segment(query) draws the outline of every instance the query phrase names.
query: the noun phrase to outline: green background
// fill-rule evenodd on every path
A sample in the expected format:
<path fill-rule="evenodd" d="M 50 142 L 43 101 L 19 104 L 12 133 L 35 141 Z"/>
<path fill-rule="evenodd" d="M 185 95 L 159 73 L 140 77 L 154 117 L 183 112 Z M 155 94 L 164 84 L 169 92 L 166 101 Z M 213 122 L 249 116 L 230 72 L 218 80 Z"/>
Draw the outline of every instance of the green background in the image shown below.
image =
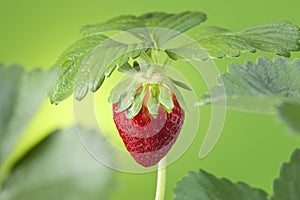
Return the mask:
<path fill-rule="evenodd" d="M 28 69 L 37 67 L 50 68 L 57 58 L 68 45 L 80 38 L 79 29 L 81 25 L 100 22 L 121 14 L 140 14 L 152 11 L 158 11 L 179 12 L 189 10 L 198 10 L 207 13 L 208 19 L 204 25 L 217 25 L 232 29 L 237 29 L 259 24 L 280 20 L 288 20 L 300 26 L 299 0 L 274 1 L 268 0 L 258 0 L 244 1 L 236 0 L 218 1 L 214 0 L 208 1 L 201 0 L 169 1 L 160 0 L 144 1 L 134 1 L 112 0 L 108 1 L 92 0 L 79 1 L 63 0 L 40 1 L 36 0 L 0 0 L 0 62 L 6 65 L 15 64 L 21 64 Z M 300 146 L 300 138 L 294 135 L 274 116 L 234 111 L 228 111 L 223 131 L 221 137 L 213 151 L 205 159 L 199 160 L 198 154 L 203 137 L 205 133 L 209 114 L 209 107 L 202 107 L 201 112 L 202 118 L 198 134 L 193 143 L 183 156 L 168 168 L 168 174 L 166 193 L 166 199 L 172 199 L 172 191 L 177 181 L 187 174 L 191 170 L 204 169 L 220 177 L 226 177 L 236 181 L 240 180 L 246 182 L 252 186 L 262 188 L 272 193 L 272 179 L 278 175 L 281 162 L 288 160 L 293 149 Z M 156 179 L 156 173 L 136 174 L 119 173 L 115 178 L 116 184 L 110 199 L 154 200 Z M 45 131 L 73 123 L 72 108 L 72 98 L 57 106 L 53 106 L 46 102 L 26 132 Z M 238 59 L 225 59 L 215 61 L 221 71 L 226 71 L 227 65 L 231 62 L 243 62 L 248 59 L 255 61 L 259 53 L 253 55 L 247 54 Z M 203 95 L 204 89 L 199 88 L 198 96 Z M 300 57 L 300 53 L 293 53 L 292 58 Z M 196 84 L 196 80 L 191 80 L 192 85 Z M 274 55 L 262 54 L 272 58 Z"/>

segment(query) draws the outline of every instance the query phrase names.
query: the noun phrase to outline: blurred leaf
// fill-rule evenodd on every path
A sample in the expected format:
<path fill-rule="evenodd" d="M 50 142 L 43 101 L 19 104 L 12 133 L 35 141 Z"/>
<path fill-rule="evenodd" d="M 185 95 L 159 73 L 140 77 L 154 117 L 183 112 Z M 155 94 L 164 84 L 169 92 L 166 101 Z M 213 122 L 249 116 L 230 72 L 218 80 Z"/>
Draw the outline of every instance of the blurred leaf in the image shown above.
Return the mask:
<path fill-rule="evenodd" d="M 254 52 L 257 50 L 274 53 L 285 56 L 290 56 L 290 51 L 296 51 L 300 50 L 300 45 L 299 41 L 300 37 L 299 27 L 289 22 L 285 21 L 281 21 L 279 22 L 271 23 L 257 26 L 238 31 L 230 31 L 230 30 L 218 27 L 206 27 L 200 28 L 196 36 L 194 37 L 200 44 L 208 53 L 212 57 L 218 58 L 222 58 L 226 56 L 235 57 L 240 56 L 241 51 Z"/>
<path fill-rule="evenodd" d="M 174 192 L 176 196 L 175 200 L 217 200 L 215 199 L 222 200 L 268 200 L 267 193 L 261 190 L 252 188 L 245 184 L 241 182 L 233 183 L 229 180 L 224 178 L 218 179 L 214 176 L 202 170 L 198 172 L 190 172 L 189 175 L 178 182 Z"/>
<path fill-rule="evenodd" d="M 12 163 L 16 162 L 15 158 L 10 154 L 15 147 L 20 137 L 33 116 L 40 106 L 43 100 L 45 100 L 47 92 L 54 78 L 54 73 L 47 71 L 36 70 L 28 72 L 26 72 L 19 66 L 3 67 L 5 66 L 0 65 L 0 90 L 2 94 L 0 97 L 0 139 L 0 182 L 9 169 L 8 169 Z"/>
<path fill-rule="evenodd" d="M 80 200 L 84 199 L 89 200 L 107 199 L 108 192 L 111 185 L 111 171 L 92 158 L 80 143 L 76 132 L 75 128 L 68 129 L 54 132 L 46 139 L 29 152 L 15 167 L 7 178 L 0 194 L 0 200 L 52 200 L 56 199 L 73 200 Z M 83 131 L 85 130 L 79 129 L 77 131 Z"/>
<path fill-rule="evenodd" d="M 280 177 L 276 179 L 275 179 L 273 188 L 274 192 L 274 196 L 270 199 L 275 200 L 299 200 L 300 194 L 300 149 L 296 149 L 292 155 L 291 160 L 289 163 L 284 163 L 281 168 Z"/>
<path fill-rule="evenodd" d="M 202 170 L 199 171 L 199 173 L 194 172 L 190 172 L 189 175 L 178 182 L 174 192 L 176 196 L 175 200 L 204 200 L 216 200 L 214 199 L 223 200 L 293 200 L 299 200 L 300 194 L 300 149 L 296 149 L 293 153 L 291 157 L 291 161 L 288 163 L 284 163 L 281 168 L 280 177 L 274 180 L 273 191 L 274 189 L 274 194 L 272 197 L 268 197 L 267 193 L 261 190 L 252 188 L 245 184 L 240 182 L 236 183 L 232 183 L 230 180 L 222 178 L 223 179 L 218 179 L 214 176 Z"/>
<path fill-rule="evenodd" d="M 278 111 L 280 119 L 284 122 L 294 131 L 298 133 L 300 133 L 300 103 L 293 103 L 285 102 L 278 107 Z"/>
<path fill-rule="evenodd" d="M 257 63 L 247 62 L 244 64 L 232 64 L 229 68 L 229 73 L 222 74 L 219 80 L 219 84 L 211 89 L 211 93 L 205 96 L 203 103 L 214 101 L 216 104 L 221 99 L 227 98 L 227 107 L 234 109 L 248 111 L 268 113 L 277 113 L 276 106 L 281 104 L 283 102 L 299 102 L 300 96 L 300 60 L 296 59 L 292 62 L 285 58 L 281 57 L 275 58 L 273 62 L 263 57 L 259 57 Z M 218 91 L 221 89 L 221 82 L 222 80 L 226 91 L 226 96 L 220 96 Z"/>

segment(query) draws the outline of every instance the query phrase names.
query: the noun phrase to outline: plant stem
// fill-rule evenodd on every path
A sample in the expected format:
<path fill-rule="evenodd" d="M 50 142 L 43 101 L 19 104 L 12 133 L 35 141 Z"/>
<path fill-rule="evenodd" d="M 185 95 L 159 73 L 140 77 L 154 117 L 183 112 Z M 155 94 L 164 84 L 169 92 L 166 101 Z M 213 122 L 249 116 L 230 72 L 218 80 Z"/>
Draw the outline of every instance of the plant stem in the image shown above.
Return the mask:
<path fill-rule="evenodd" d="M 155 200 L 164 200 L 165 193 L 166 179 L 166 158 L 163 158 L 158 164 L 157 181 L 156 189 L 156 193 Z"/>

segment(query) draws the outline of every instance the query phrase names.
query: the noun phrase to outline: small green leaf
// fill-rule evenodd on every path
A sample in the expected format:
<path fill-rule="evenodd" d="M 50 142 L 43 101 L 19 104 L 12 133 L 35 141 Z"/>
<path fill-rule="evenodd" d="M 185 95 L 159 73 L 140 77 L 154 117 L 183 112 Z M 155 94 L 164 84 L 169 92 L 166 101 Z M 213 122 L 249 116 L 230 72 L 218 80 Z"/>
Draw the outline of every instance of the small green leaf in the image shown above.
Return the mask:
<path fill-rule="evenodd" d="M 126 78 L 118 82 L 118 84 L 114 87 L 110 93 L 110 95 L 108 99 L 108 102 L 112 104 L 117 103 L 120 99 L 121 94 L 125 91 L 126 87 L 127 89 L 128 87 L 131 83 L 133 81 L 132 78 Z"/>
<path fill-rule="evenodd" d="M 156 85 L 150 85 L 149 87 L 150 93 L 149 98 L 147 102 L 147 106 L 150 113 L 154 118 L 156 118 L 158 114 L 158 112 L 160 105 L 158 98 L 159 93 L 158 86 Z"/>
<path fill-rule="evenodd" d="M 192 91 L 192 90 L 189 86 L 182 82 L 175 80 L 170 77 L 167 78 L 171 79 L 172 82 L 176 85 L 182 88 L 187 90 Z"/>
<path fill-rule="evenodd" d="M 166 81 L 166 84 L 171 90 L 174 94 L 176 98 L 176 99 L 181 107 L 185 109 L 187 109 L 187 107 L 185 103 L 184 98 L 181 93 L 174 84 L 171 79 L 167 78 L 166 77 L 165 83 Z"/>
<path fill-rule="evenodd" d="M 174 107 L 173 100 L 172 96 L 169 91 L 165 86 L 161 85 L 159 85 L 159 102 L 164 108 L 168 113 L 170 113 Z"/>
<path fill-rule="evenodd" d="M 273 187 L 274 193 L 273 198 L 272 196 L 271 200 L 299 200 L 300 194 L 300 169 L 300 150 L 296 149 L 292 155 L 291 160 L 289 163 L 285 163 L 282 165 L 279 178 L 275 179 Z"/>
<path fill-rule="evenodd" d="M 284 122 L 294 131 L 298 133 L 300 133 L 300 104 L 299 102 L 295 103 L 285 102 L 278 107 L 278 111 L 280 119 Z"/>
<path fill-rule="evenodd" d="M 229 180 L 224 178 L 218 179 L 214 176 L 202 170 L 198 172 L 190 172 L 189 175 L 178 182 L 174 192 L 176 196 L 175 200 L 236 200 L 268 200 L 267 193 L 261 190 L 253 188 L 244 183 L 240 182 L 236 183 L 233 183 Z"/>
<path fill-rule="evenodd" d="M 240 56 L 241 51 L 254 52 L 257 50 L 273 53 L 280 55 L 286 56 L 290 56 L 290 51 L 296 51 L 300 50 L 300 45 L 299 41 L 300 37 L 299 27 L 289 22 L 285 21 L 281 21 L 279 22 L 271 23 L 257 26 L 238 31 L 230 31 L 230 30 L 218 27 L 208 27 L 200 28 L 197 36 L 193 37 L 198 41 L 201 46 L 205 48 L 209 55 L 216 58 L 222 58 L 226 56 L 235 57 Z"/>
<path fill-rule="evenodd" d="M 143 87 L 143 88 L 140 93 L 139 93 L 135 96 L 131 106 L 127 109 L 126 110 L 126 116 L 129 120 L 130 119 L 134 117 L 138 114 L 142 107 L 144 100 L 147 88 L 145 87 Z"/>
<path fill-rule="evenodd" d="M 219 83 L 223 81 L 226 92 L 226 96 L 219 96 L 219 91 L 222 86 L 218 85 L 212 88 L 210 95 L 206 95 L 204 98 L 208 101 L 214 100 L 217 105 L 218 101 L 227 98 L 227 107 L 234 109 L 248 111 L 270 113 L 277 113 L 276 107 L 283 102 L 299 102 L 300 96 L 300 60 L 296 59 L 292 62 L 285 58 L 281 57 L 275 58 L 273 62 L 263 57 L 259 57 L 256 64 L 251 62 L 247 62 L 244 64 L 232 64 L 229 68 L 229 72 L 222 75 L 219 79 Z"/>
<path fill-rule="evenodd" d="M 125 110 L 131 106 L 135 96 L 138 89 L 141 85 L 141 84 L 136 81 L 134 81 L 128 86 L 129 87 L 125 89 L 120 96 L 120 98 L 118 102 L 118 107 L 117 112 L 121 112 L 121 111 Z"/>
<path fill-rule="evenodd" d="M 79 200 L 86 199 L 91 200 L 106 199 L 112 186 L 112 181 L 111 171 L 91 157 L 85 149 L 81 145 L 76 131 L 84 132 L 92 136 L 99 134 L 91 134 L 87 131 L 79 128 L 77 130 L 73 127 L 68 129 L 54 132 L 47 138 L 33 149 L 22 159 L 18 163 L 7 178 L 0 193 L 0 200 L 52 200 L 56 199 L 73 200 Z M 102 139 L 92 137 L 91 139 L 96 139 L 100 141 Z"/>

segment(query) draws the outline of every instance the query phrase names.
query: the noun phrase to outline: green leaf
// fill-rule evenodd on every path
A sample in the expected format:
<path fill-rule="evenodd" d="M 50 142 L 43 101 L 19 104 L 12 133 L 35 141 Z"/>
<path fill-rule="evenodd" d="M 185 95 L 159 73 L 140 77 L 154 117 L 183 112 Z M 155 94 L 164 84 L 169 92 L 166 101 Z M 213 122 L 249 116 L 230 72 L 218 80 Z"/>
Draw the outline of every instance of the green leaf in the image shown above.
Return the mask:
<path fill-rule="evenodd" d="M 298 133 L 300 133 L 300 104 L 299 102 L 297 103 L 284 102 L 278 107 L 278 111 L 280 119 L 284 122 L 294 131 Z"/>
<path fill-rule="evenodd" d="M 150 95 L 149 93 L 149 98 L 147 102 L 147 107 L 151 115 L 155 118 L 157 117 L 159 108 L 160 107 L 159 98 L 158 100 L 159 96 L 159 90 L 157 85 L 155 84 L 153 85 L 149 85 Z"/>
<path fill-rule="evenodd" d="M 291 160 L 289 163 L 284 163 L 281 168 L 280 177 L 276 179 L 275 179 L 273 187 L 274 193 L 273 197 L 270 199 L 275 200 L 299 200 L 300 194 L 300 189 L 299 191 L 300 185 L 300 155 L 300 149 L 296 149 L 292 155 Z"/>
<path fill-rule="evenodd" d="M 285 58 L 281 57 L 275 58 L 273 62 L 263 57 L 259 57 L 256 64 L 251 62 L 247 62 L 244 64 L 232 64 L 229 68 L 229 72 L 222 75 L 219 79 L 219 84 L 211 89 L 210 95 L 205 95 L 205 100 L 201 103 L 205 103 L 213 101 L 217 104 L 219 100 L 226 98 L 227 102 L 227 107 L 229 108 L 246 111 L 269 113 L 273 114 L 277 112 L 276 106 L 280 105 L 283 102 L 299 102 L 300 96 L 300 60 L 296 59 L 292 62 Z M 218 91 L 221 89 L 221 81 L 223 81 L 226 92 L 226 96 L 220 96 Z"/>
<path fill-rule="evenodd" d="M 140 19 L 144 20 L 147 27 L 158 27 L 162 28 L 171 29 L 180 32 L 184 32 L 196 26 L 202 22 L 206 21 L 206 16 L 204 13 L 195 11 L 194 12 L 190 11 L 186 11 L 188 12 L 176 13 L 178 14 L 172 13 L 173 14 L 165 13 L 161 12 L 147 13 L 139 17 Z"/>
<path fill-rule="evenodd" d="M 0 120 L 0 182 L 12 166 L 17 160 L 20 155 L 16 156 L 11 154 L 31 119 L 40 107 L 43 101 L 46 100 L 47 91 L 49 90 L 50 86 L 55 78 L 56 73 L 47 71 L 35 70 L 26 73 L 20 66 L 15 66 L 5 67 L 0 64 L 0 91 L 4 94 L 0 96 L 0 112 L 1 110 Z M 27 147 L 24 147 L 25 152 Z"/>
<path fill-rule="evenodd" d="M 122 15 L 109 20 L 103 23 L 88 25 L 83 26 L 81 30 L 84 35 L 90 35 L 101 34 L 108 31 L 116 30 L 120 30 L 124 31 L 137 28 L 145 27 L 145 24 L 143 20 L 138 17 L 130 15 Z"/>
<path fill-rule="evenodd" d="M 181 107 L 185 109 L 187 109 L 187 107 L 185 103 L 184 98 L 181 93 L 174 84 L 171 79 L 167 78 L 166 78 L 165 82 L 166 84 L 171 90 L 174 94 L 176 98 L 176 99 Z"/>
<path fill-rule="evenodd" d="M 189 86 L 182 82 L 175 80 L 170 77 L 167 78 L 171 79 L 172 82 L 176 85 L 182 88 L 187 90 L 192 91 L 192 90 Z"/>
<path fill-rule="evenodd" d="M 58 104 L 75 92 L 75 98 L 79 100 L 83 99 L 89 90 L 93 92 L 97 91 L 100 87 L 105 79 L 105 77 L 109 77 L 114 70 L 119 66 L 123 66 L 131 58 L 136 59 L 142 52 L 146 52 L 151 47 L 154 42 L 161 46 L 163 42 L 173 37 L 174 33 L 161 35 L 155 31 L 149 31 L 146 27 L 153 27 L 168 28 L 176 31 L 183 32 L 197 25 L 206 19 L 205 13 L 197 12 L 185 12 L 177 14 L 157 13 L 150 13 L 140 16 L 133 16 L 127 15 L 114 18 L 103 23 L 84 26 L 82 29 L 83 34 L 86 36 L 69 47 L 62 55 L 54 66 L 62 69 L 61 75 L 52 89 L 49 94 L 51 102 Z M 108 39 L 102 35 L 105 32 L 115 30 L 127 31 L 135 36 L 137 41 L 129 43 L 125 41 L 116 41 L 112 39 Z M 146 28 L 139 31 L 135 28 Z M 134 28 L 137 31 L 128 31 Z"/>
<path fill-rule="evenodd" d="M 168 113 L 170 113 L 174 107 L 173 100 L 173 99 L 168 89 L 164 86 L 160 85 L 159 88 L 159 102 L 164 108 Z"/>
<path fill-rule="evenodd" d="M 128 63 L 126 63 L 118 68 L 118 71 L 122 73 L 135 73 L 136 72 L 134 68 L 127 62 Z"/>
<path fill-rule="evenodd" d="M 128 87 L 133 80 L 131 79 L 133 78 L 124 78 L 124 79 L 118 82 L 118 83 L 113 89 L 110 93 L 110 95 L 108 101 L 108 102 L 112 104 L 117 103 L 120 99 L 121 94 L 125 91 L 126 87 L 127 89 Z"/>
<path fill-rule="evenodd" d="M 139 43 L 131 44 L 127 46 L 127 52 L 125 52 L 116 59 L 109 65 L 104 74 L 106 76 L 104 77 L 109 77 L 117 66 L 122 67 L 120 66 L 126 65 L 126 64 L 130 58 L 133 59 L 135 59 L 140 56 L 140 54 L 146 51 L 148 45 L 144 40 L 145 44 Z M 120 53 L 121 52 L 117 53 L 120 54 Z"/>
<path fill-rule="evenodd" d="M 204 27 L 199 30 L 198 34 L 194 37 L 200 44 L 208 53 L 212 57 L 218 58 L 222 58 L 226 56 L 235 57 L 240 56 L 241 51 L 254 52 L 257 50 L 273 53 L 280 55 L 286 56 L 290 56 L 290 51 L 296 51 L 300 50 L 300 45 L 299 41 L 300 37 L 299 27 L 289 22 L 285 21 L 281 21 L 279 22 L 271 23 L 257 26 L 238 31 L 230 31 L 230 30 L 218 27 Z"/>
<path fill-rule="evenodd" d="M 142 52 L 146 51 L 148 46 L 147 41 L 143 41 L 138 43 L 125 44 L 120 42 L 115 41 L 111 39 L 107 39 L 91 51 L 85 60 L 82 64 L 76 76 L 76 80 L 74 90 L 74 95 L 77 100 L 80 100 L 84 98 L 89 90 L 93 92 L 97 91 L 100 87 L 105 77 L 110 75 L 117 65 L 121 66 L 128 62 L 129 58 L 136 58 Z"/>
<path fill-rule="evenodd" d="M 135 81 L 134 81 L 120 94 L 120 98 L 118 102 L 118 107 L 117 112 L 120 112 L 127 109 L 128 108 L 132 105 L 134 98 L 138 89 L 141 85 L 139 82 Z"/>
<path fill-rule="evenodd" d="M 138 114 L 142 107 L 143 103 L 146 93 L 147 88 L 145 87 L 143 87 L 140 93 L 139 93 L 135 96 L 131 106 L 127 109 L 126 110 L 126 116 L 129 120 L 130 119 L 134 117 Z"/>
<path fill-rule="evenodd" d="M 176 61 L 177 60 L 181 57 L 180 56 L 171 50 L 165 50 L 165 52 L 170 59 L 171 57 L 171 59 Z"/>
<path fill-rule="evenodd" d="M 206 15 L 201 12 L 196 12 L 186 11 L 188 12 L 176 13 L 153 12 L 138 16 L 126 15 L 117 17 L 100 24 L 89 25 L 83 26 L 82 31 L 84 35 L 89 35 L 100 34 L 109 31 L 116 30 L 120 30 L 124 31 L 137 28 L 150 27 L 157 27 L 171 29 L 176 31 L 183 32 L 188 30 L 196 26 L 202 22 L 206 20 Z"/>
<path fill-rule="evenodd" d="M 85 37 L 77 41 L 68 47 L 62 54 L 58 59 L 54 65 L 54 68 L 61 70 L 60 76 L 53 87 L 49 93 L 50 101 L 57 104 L 72 95 L 76 77 L 79 70 L 83 62 L 92 49 L 96 47 L 98 44 L 106 39 L 106 37 L 102 35 L 94 35 L 96 36 Z"/>
<path fill-rule="evenodd" d="M 229 180 L 224 178 L 219 179 L 212 175 L 202 170 L 198 172 L 190 172 L 189 175 L 178 182 L 174 192 L 176 196 L 175 200 L 217 200 L 215 199 L 222 200 L 267 200 L 268 198 L 266 192 L 258 189 L 252 188 L 246 184 L 241 182 L 233 183 Z"/>
<path fill-rule="evenodd" d="M 52 200 L 56 199 L 73 200 L 79 200 L 86 199 L 91 200 L 106 199 L 111 187 L 111 171 L 92 158 L 80 143 L 76 131 L 85 131 L 88 135 L 88 132 L 82 129 L 72 128 L 54 132 L 45 140 L 29 152 L 15 167 L 7 178 L 0 194 L 0 200 Z"/>
<path fill-rule="evenodd" d="M 58 103 L 71 95 L 73 90 L 75 98 L 79 100 L 83 99 L 89 90 L 93 92 L 97 91 L 101 86 L 106 77 L 110 76 L 116 68 L 124 66 L 130 58 L 134 59 L 139 57 L 143 53 L 147 52 L 151 48 L 155 49 L 164 47 L 170 40 L 182 33 L 196 26 L 206 20 L 206 15 L 201 12 L 194 12 L 189 11 L 180 13 L 165 13 L 157 12 L 149 13 L 139 16 L 133 16 L 129 15 L 117 17 L 100 24 L 90 25 L 83 27 L 82 31 L 87 37 L 73 46 L 67 49 L 58 63 L 59 67 L 69 66 L 64 69 L 61 75 L 50 94 L 51 103 Z M 256 49 L 269 52 L 274 52 L 278 54 L 288 56 L 290 51 L 300 50 L 298 39 L 300 38 L 299 28 L 288 22 L 279 22 L 276 23 L 258 26 L 240 31 L 234 32 L 225 29 L 213 27 L 200 30 L 197 39 L 202 46 L 217 57 L 232 56 L 238 56 L 241 50 L 253 52 Z M 177 52 L 184 52 L 193 58 L 195 54 L 202 59 L 207 59 L 207 57 L 197 45 L 187 45 L 178 49 L 166 49 L 166 52 L 173 60 L 178 58 Z M 133 37 L 129 39 L 117 34 L 116 38 L 104 39 L 103 33 L 111 30 L 121 30 L 131 34 Z"/>

